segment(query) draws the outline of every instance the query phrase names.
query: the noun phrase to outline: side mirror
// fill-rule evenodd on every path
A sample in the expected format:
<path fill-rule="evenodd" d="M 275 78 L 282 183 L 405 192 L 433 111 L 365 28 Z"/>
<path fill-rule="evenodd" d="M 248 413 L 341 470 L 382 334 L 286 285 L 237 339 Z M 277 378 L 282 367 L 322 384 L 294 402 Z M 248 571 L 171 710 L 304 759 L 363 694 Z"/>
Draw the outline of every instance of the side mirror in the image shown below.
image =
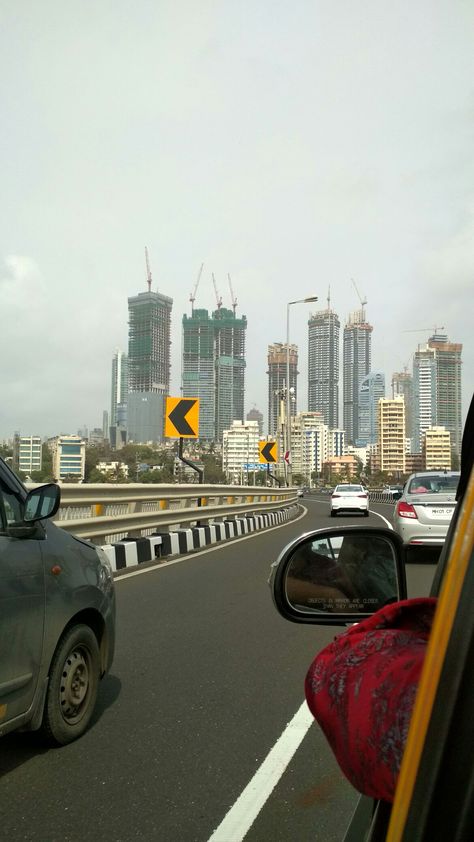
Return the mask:
<path fill-rule="evenodd" d="M 28 493 L 24 505 L 24 509 L 23 520 L 25 524 L 32 523 L 51 517 L 57 512 L 60 504 L 60 488 L 54 482 L 34 489 Z"/>
<path fill-rule="evenodd" d="M 400 491 L 395 491 L 397 492 L 393 492 L 392 497 L 394 501 L 396 501 L 400 499 L 402 495 L 402 492 Z"/>
<path fill-rule="evenodd" d="M 328 625 L 340 625 L 357 622 L 361 619 L 369 616 L 386 604 L 406 598 L 407 594 L 403 547 L 400 537 L 391 530 L 381 528 L 347 527 L 338 529 L 325 529 L 305 534 L 285 548 L 273 566 L 269 582 L 276 608 L 283 617 L 294 622 Z"/>

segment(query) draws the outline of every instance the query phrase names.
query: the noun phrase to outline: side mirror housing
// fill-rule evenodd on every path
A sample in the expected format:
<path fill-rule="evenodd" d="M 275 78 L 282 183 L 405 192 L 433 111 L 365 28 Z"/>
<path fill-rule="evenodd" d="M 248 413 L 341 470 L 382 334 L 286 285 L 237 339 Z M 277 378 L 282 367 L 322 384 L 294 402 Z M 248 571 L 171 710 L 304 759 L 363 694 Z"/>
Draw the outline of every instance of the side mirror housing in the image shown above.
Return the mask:
<path fill-rule="evenodd" d="M 286 547 L 273 565 L 269 582 L 275 606 L 282 616 L 293 622 L 332 625 L 351 624 L 371 615 L 384 605 L 406 598 L 407 594 L 403 546 L 400 537 L 390 529 L 367 527 L 346 527 L 337 529 L 325 529 L 307 533 Z"/>
<path fill-rule="evenodd" d="M 24 507 L 23 520 L 25 524 L 33 524 L 41 520 L 52 517 L 58 511 L 60 503 L 60 489 L 58 485 L 51 483 L 36 488 L 29 492 L 24 503 Z"/>

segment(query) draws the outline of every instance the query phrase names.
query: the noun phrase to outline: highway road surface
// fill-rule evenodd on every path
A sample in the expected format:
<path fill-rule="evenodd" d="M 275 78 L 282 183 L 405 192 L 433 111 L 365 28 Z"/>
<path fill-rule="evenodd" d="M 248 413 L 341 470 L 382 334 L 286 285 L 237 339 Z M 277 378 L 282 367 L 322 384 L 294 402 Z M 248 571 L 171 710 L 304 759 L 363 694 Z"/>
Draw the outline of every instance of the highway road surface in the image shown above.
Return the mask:
<path fill-rule="evenodd" d="M 6 736 L 0 743 L 0 824 L 2 838 L 11 842 L 133 842 L 240 842 L 334 842 L 341 840 L 358 796 L 343 778 L 318 726 L 310 719 L 303 701 L 303 679 L 314 654 L 334 637 L 335 629 L 288 624 L 274 610 L 267 582 L 270 564 L 285 544 L 306 530 L 352 523 L 387 525 L 393 506 L 375 503 L 368 520 L 356 515 L 330 520 L 328 498 L 307 496 L 301 519 L 278 528 L 184 557 L 153 569 L 126 574 L 117 580 L 118 619 L 117 648 L 112 672 L 102 683 L 97 713 L 91 729 L 81 740 L 60 749 L 45 748 L 38 736 L 26 733 Z M 409 567 L 409 595 L 428 594 L 433 567 Z"/>

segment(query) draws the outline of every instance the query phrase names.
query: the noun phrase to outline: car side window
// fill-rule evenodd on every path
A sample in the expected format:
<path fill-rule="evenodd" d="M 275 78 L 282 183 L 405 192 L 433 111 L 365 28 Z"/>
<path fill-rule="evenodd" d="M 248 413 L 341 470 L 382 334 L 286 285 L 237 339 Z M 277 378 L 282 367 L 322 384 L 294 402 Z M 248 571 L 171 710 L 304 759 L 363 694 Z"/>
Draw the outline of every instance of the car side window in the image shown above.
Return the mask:
<path fill-rule="evenodd" d="M 0 479 L 0 531 L 5 531 L 8 525 L 21 522 L 22 518 L 21 503 L 17 496 L 6 486 L 4 482 Z"/>

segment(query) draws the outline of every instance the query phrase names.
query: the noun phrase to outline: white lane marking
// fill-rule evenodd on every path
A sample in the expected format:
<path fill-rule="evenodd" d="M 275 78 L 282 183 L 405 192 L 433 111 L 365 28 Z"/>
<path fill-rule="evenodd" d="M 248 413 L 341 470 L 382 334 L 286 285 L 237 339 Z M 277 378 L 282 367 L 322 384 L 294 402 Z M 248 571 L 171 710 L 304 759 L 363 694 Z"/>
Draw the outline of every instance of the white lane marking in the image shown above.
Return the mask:
<path fill-rule="evenodd" d="M 305 700 L 275 744 L 255 774 L 217 828 L 207 842 L 241 842 L 279 781 L 314 720 Z"/>
<path fill-rule="evenodd" d="M 213 552 L 241 542 L 276 530 L 297 522 L 301 519 L 306 516 L 308 510 L 304 508 L 302 514 L 294 519 L 263 530 L 259 530 L 240 537 L 220 542 L 198 551 L 187 553 L 175 559 L 159 563 L 155 566 L 136 570 L 119 576 L 114 578 L 114 584 L 126 579 L 140 575 L 158 571 L 168 566 L 180 563 L 207 553 Z"/>
<path fill-rule="evenodd" d="M 382 515 L 372 510 L 370 510 L 370 513 L 379 517 L 387 524 L 388 528 L 394 531 L 393 529 L 393 525 L 389 522 L 387 518 L 386 518 Z"/>

